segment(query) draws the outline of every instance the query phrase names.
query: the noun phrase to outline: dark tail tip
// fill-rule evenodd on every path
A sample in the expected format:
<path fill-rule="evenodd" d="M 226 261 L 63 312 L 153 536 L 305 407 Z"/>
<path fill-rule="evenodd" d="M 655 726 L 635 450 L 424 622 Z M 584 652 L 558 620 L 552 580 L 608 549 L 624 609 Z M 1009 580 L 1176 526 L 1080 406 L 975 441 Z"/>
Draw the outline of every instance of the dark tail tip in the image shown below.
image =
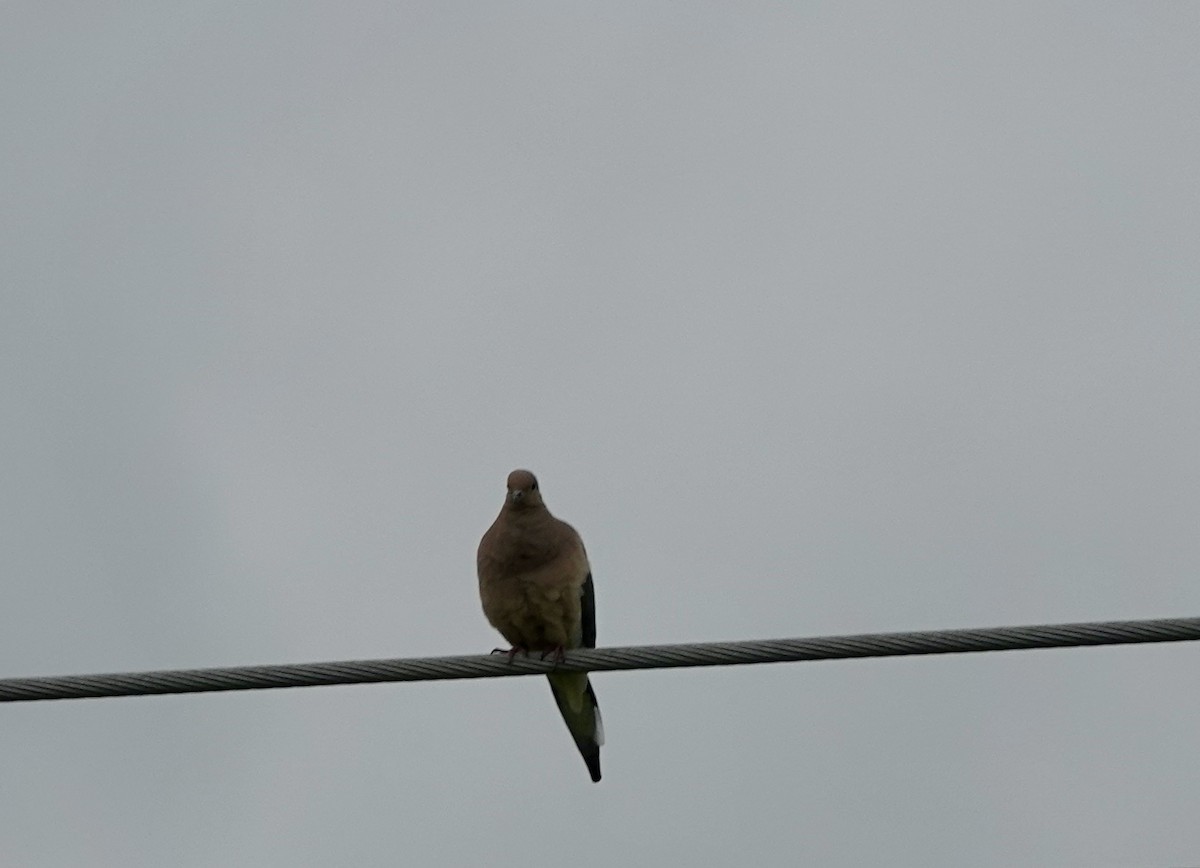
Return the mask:
<path fill-rule="evenodd" d="M 600 782 L 601 776 L 599 750 L 597 749 L 593 755 L 584 757 L 586 763 L 593 782 Z"/>

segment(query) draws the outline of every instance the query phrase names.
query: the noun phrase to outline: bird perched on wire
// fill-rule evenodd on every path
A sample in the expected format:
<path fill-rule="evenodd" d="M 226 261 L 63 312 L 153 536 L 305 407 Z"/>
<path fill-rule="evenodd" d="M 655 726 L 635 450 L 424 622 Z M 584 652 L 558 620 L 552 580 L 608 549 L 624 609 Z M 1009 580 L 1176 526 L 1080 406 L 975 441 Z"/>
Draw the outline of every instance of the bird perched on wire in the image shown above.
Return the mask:
<path fill-rule="evenodd" d="M 517 469 L 508 475 L 506 499 L 497 518 L 482 538 L 477 553 L 477 571 L 484 615 L 511 645 L 510 656 L 518 652 L 561 655 L 567 649 L 596 647 L 596 631 L 593 581 L 583 542 L 573 527 L 550 514 L 543 500 L 536 477 L 530 471 Z M 600 747 L 604 741 L 600 710 L 587 673 L 553 673 L 547 675 L 557 705 L 594 781 L 601 780 Z"/>

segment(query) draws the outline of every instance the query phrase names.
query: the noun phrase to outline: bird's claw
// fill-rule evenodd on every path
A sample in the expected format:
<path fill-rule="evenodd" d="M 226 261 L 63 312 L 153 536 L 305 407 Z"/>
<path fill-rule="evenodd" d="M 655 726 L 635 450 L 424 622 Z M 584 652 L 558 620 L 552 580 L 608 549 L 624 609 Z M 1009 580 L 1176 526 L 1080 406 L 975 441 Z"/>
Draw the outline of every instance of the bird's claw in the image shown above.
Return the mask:
<path fill-rule="evenodd" d="M 529 652 L 528 649 L 518 646 L 513 647 L 508 649 L 498 648 L 493 649 L 492 654 L 503 654 L 507 655 L 507 662 L 511 663 L 518 652 L 527 657 Z"/>

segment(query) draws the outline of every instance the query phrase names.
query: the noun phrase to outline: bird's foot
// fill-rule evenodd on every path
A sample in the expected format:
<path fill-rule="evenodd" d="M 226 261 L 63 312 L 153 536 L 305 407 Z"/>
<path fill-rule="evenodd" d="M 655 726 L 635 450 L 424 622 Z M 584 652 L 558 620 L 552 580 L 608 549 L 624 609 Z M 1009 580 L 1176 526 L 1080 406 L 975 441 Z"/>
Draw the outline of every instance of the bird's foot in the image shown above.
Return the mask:
<path fill-rule="evenodd" d="M 528 656 L 528 649 L 519 646 L 515 646 L 509 649 L 497 648 L 493 649 L 492 654 L 506 654 L 510 664 L 517 653 L 519 653 Z"/>
<path fill-rule="evenodd" d="M 541 651 L 540 660 L 546 660 L 548 655 L 556 665 L 565 661 L 565 648 L 561 644 L 552 648 Z"/>

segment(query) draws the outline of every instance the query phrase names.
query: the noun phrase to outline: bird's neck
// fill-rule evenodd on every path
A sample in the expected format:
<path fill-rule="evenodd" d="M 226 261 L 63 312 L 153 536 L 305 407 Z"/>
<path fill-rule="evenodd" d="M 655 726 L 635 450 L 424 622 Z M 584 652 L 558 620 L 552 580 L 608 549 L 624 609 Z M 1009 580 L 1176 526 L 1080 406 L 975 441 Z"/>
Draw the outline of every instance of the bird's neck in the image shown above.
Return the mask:
<path fill-rule="evenodd" d="M 541 504 L 516 506 L 510 503 L 505 507 L 509 522 L 522 527 L 536 527 L 546 522 L 553 521 L 552 517 L 545 506 Z"/>

